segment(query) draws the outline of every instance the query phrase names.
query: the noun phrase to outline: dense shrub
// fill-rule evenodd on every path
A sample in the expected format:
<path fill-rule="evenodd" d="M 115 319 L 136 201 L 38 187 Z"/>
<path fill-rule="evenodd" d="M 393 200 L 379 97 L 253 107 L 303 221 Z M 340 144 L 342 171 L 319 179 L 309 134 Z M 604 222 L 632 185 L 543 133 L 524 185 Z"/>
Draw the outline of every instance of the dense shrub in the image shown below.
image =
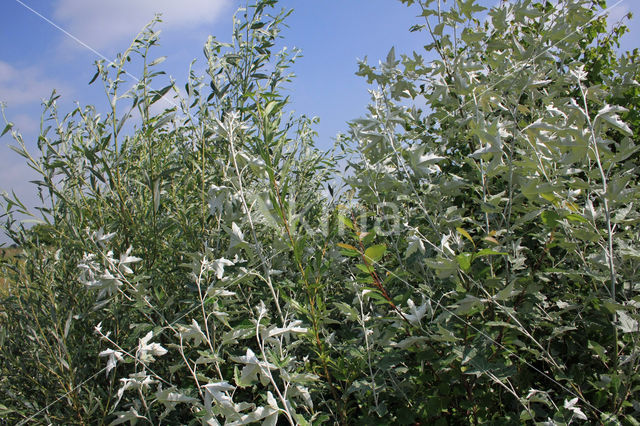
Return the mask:
<path fill-rule="evenodd" d="M 232 43 L 207 40 L 205 77 L 193 74 L 182 92 L 172 82 L 152 90 L 163 77 L 150 51 L 158 41 L 153 21 L 113 63 L 98 62 L 95 82 L 103 82 L 111 110 L 103 117 L 93 107 L 79 108 L 61 118 L 56 109 L 56 94 L 46 103 L 37 156 L 29 155 L 19 134 L 17 150 L 38 173 L 44 224 L 32 231 L 15 224 L 13 217 L 26 209 L 19 200 L 5 195 L 7 233 L 24 249 L 20 260 L 4 260 L 4 273 L 13 283 L 0 308 L 0 416 L 16 423 L 264 424 L 518 424 L 524 422 L 563 424 L 584 420 L 597 424 L 639 423 L 638 285 L 638 54 L 615 55 L 615 47 L 625 28 L 618 26 L 608 33 L 600 2 L 582 0 L 502 3 L 481 22 L 474 1 L 434 8 L 431 0 L 415 1 L 425 23 L 411 27 L 432 37 L 426 48 L 439 56 L 427 63 L 419 53 L 397 56 L 394 48 L 378 67 L 362 62 L 358 73 L 374 85 L 367 116 L 351 122 L 349 134 L 339 136 L 336 151 L 324 152 L 314 147 L 313 121 L 287 113 L 288 98 L 282 92 L 297 52 L 274 51 L 286 13 L 273 14 L 275 0 L 262 0 L 236 13 Z M 129 74 L 128 63 L 141 65 L 139 82 L 123 92 Z M 154 104 L 164 97 L 176 105 L 155 115 Z"/>

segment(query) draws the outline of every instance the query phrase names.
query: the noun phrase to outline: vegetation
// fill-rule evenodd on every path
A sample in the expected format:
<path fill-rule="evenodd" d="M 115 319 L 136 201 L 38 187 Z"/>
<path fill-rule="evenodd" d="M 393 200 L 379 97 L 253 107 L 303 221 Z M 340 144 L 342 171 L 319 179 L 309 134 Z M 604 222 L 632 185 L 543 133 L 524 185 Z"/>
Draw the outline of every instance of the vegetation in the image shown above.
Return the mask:
<path fill-rule="evenodd" d="M 19 256 L 21 251 L 19 247 L 11 247 L 7 248 L 0 248 L 0 259 L 5 262 L 1 266 L 7 267 L 11 263 L 15 262 L 15 258 Z M 9 287 L 11 284 L 6 278 L 7 274 L 3 273 L 0 276 L 0 294 L 4 294 L 8 292 Z"/>
<path fill-rule="evenodd" d="M 296 52 L 274 49 L 287 11 L 276 13 L 276 0 L 260 0 L 235 14 L 232 43 L 209 39 L 205 47 L 207 75 L 192 74 L 183 92 L 172 82 L 156 90 L 163 76 L 150 52 L 158 40 L 153 21 L 113 63 L 99 62 L 93 82 L 103 83 L 110 110 L 103 117 L 90 105 L 59 115 L 55 92 L 46 104 L 36 157 L 28 152 L 20 135 L 12 131 L 18 151 L 38 174 L 44 224 L 32 232 L 12 219 L 26 210 L 19 200 L 5 195 L 6 232 L 23 250 L 24 263 L 4 262 L 12 285 L 0 304 L 0 418 L 19 424 L 317 424 L 566 424 L 584 421 L 594 424 L 637 424 L 640 416 L 639 273 L 638 53 L 615 54 L 623 26 L 608 32 L 601 0 L 502 2 L 480 22 L 475 1 L 459 1 L 445 8 L 431 0 L 402 0 L 419 11 L 423 23 L 411 27 L 432 37 L 426 48 L 439 56 L 429 63 L 418 52 L 398 56 L 394 48 L 378 67 L 362 62 L 358 73 L 374 85 L 367 116 L 353 121 L 332 152 L 315 148 L 312 119 L 287 113 L 288 98 L 283 93 Z M 128 90 L 126 67 L 138 65 L 141 79 Z M 153 105 L 164 96 L 176 105 L 155 115 Z M 138 118 L 130 133 L 124 123 Z"/>

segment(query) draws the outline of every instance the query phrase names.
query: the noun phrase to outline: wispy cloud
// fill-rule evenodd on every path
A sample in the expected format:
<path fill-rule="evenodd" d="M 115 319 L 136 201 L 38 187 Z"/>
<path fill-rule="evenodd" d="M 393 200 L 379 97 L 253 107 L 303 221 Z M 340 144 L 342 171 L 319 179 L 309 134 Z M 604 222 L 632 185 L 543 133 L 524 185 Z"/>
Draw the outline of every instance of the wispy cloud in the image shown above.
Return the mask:
<path fill-rule="evenodd" d="M 68 85 L 47 76 L 44 70 L 32 66 L 24 68 L 20 68 L 0 60 L 0 101 L 5 102 L 8 107 L 12 107 L 26 105 L 38 102 L 44 98 L 48 98 L 53 88 L 67 95 L 71 94 L 72 90 Z"/>
<path fill-rule="evenodd" d="M 115 44 L 129 39 L 137 34 L 141 28 L 153 18 L 156 13 L 161 13 L 163 21 L 162 29 L 194 28 L 212 23 L 223 14 L 231 4 L 231 0 L 133 0 L 92 1 L 82 0 L 59 0 L 54 7 L 53 15 L 55 20 L 62 25 L 73 35 L 95 49 L 102 49 L 111 47 Z"/>

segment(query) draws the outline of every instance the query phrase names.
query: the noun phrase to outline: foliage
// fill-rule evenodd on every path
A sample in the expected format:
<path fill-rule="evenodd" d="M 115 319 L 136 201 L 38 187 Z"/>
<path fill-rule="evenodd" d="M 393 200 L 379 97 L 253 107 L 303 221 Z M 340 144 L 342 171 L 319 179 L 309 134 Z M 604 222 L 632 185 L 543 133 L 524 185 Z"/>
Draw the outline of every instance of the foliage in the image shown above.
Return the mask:
<path fill-rule="evenodd" d="M 297 53 L 275 48 L 287 11 L 275 13 L 275 0 L 263 0 L 237 11 L 231 44 L 210 38 L 205 46 L 206 76 L 191 74 L 183 91 L 165 79 L 150 51 L 158 41 L 154 20 L 113 63 L 98 62 L 94 82 L 103 83 L 110 110 L 104 115 L 87 106 L 60 117 L 55 92 L 45 106 L 37 156 L 32 156 L 16 132 L 17 150 L 38 174 L 44 224 L 28 231 L 13 219 L 28 209 L 14 196 L 5 195 L 6 231 L 23 250 L 22 260 L 3 260 L 5 275 L 14 283 L 3 297 L 0 312 L 0 416 L 16 423 L 278 424 L 346 424 L 569 423 L 636 424 L 640 414 L 638 336 L 638 189 L 637 52 L 617 58 L 614 48 L 625 30 L 620 26 L 608 33 L 605 19 L 595 13 L 605 6 L 586 0 L 501 3 L 481 22 L 473 0 L 444 7 L 432 0 L 402 0 L 419 8 L 424 23 L 411 27 L 433 38 L 425 48 L 439 56 L 429 63 L 419 53 L 397 56 L 394 48 L 378 67 L 362 62 L 358 73 L 375 85 L 367 116 L 351 122 L 350 132 L 337 140 L 342 152 L 323 152 L 314 147 L 313 119 L 288 113 L 289 98 L 282 93 Z M 132 82 L 129 67 L 139 65 L 141 77 Z M 174 106 L 158 108 L 161 98 Z"/>

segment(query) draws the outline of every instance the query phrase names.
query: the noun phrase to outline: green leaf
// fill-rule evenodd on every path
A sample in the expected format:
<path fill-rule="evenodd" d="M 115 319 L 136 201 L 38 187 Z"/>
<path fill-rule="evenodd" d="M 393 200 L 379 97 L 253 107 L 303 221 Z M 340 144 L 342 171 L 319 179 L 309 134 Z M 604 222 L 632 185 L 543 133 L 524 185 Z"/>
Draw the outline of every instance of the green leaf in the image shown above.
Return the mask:
<path fill-rule="evenodd" d="M 368 287 L 364 289 L 362 293 L 363 297 L 368 297 L 383 303 L 383 304 L 387 304 L 390 302 L 381 294 L 380 294 L 379 290 L 375 288 Z"/>
<path fill-rule="evenodd" d="M 541 217 L 544 224 L 551 228 L 555 228 L 557 225 L 560 218 L 560 216 L 554 211 L 550 210 L 546 210 L 542 212 Z"/>
<path fill-rule="evenodd" d="M 508 253 L 504 252 L 500 252 L 490 249 L 482 249 L 475 253 L 474 257 L 480 257 L 494 255 L 508 255 Z"/>
<path fill-rule="evenodd" d="M 459 263 L 453 260 L 446 259 L 440 258 L 434 259 L 426 259 L 425 261 L 426 265 L 435 270 L 438 277 L 442 279 L 447 278 L 453 275 L 458 271 Z"/>
<path fill-rule="evenodd" d="M 359 264 L 354 265 L 360 270 L 366 274 L 369 274 L 373 272 L 373 267 L 369 265 Z"/>
<path fill-rule="evenodd" d="M 163 97 L 173 86 L 174 85 L 170 84 L 159 90 L 150 92 L 154 95 L 151 99 L 149 105 L 153 104 Z"/>
<path fill-rule="evenodd" d="M 473 260 L 473 255 L 470 253 L 461 253 L 456 256 L 456 260 L 458 261 L 458 264 L 463 271 L 466 272 L 470 269 L 472 260 Z"/>
<path fill-rule="evenodd" d="M 546 200 L 552 203 L 559 201 L 559 198 L 554 195 L 555 194 L 542 192 L 539 195 Z"/>
<path fill-rule="evenodd" d="M 153 60 L 148 66 L 151 67 L 159 64 L 163 62 L 167 59 L 167 56 L 162 56 Z"/>
<path fill-rule="evenodd" d="M 614 303 L 611 299 L 607 299 L 602 302 L 604 308 L 606 308 L 609 313 L 613 314 L 617 312 L 625 310 L 625 306 L 619 303 L 615 302 Z"/>
<path fill-rule="evenodd" d="M 264 110 L 263 115 L 264 117 L 268 117 L 276 106 L 278 105 L 278 102 L 276 101 L 272 101 L 268 103 Z"/>
<path fill-rule="evenodd" d="M 437 333 L 431 336 L 433 341 L 440 342 L 446 342 L 450 343 L 458 341 L 460 339 L 456 337 L 454 333 L 438 324 L 437 326 L 438 328 Z"/>
<path fill-rule="evenodd" d="M 488 321 L 485 323 L 487 326 L 494 327 L 501 327 L 519 330 L 518 326 L 515 325 L 504 321 Z"/>
<path fill-rule="evenodd" d="M 480 299 L 472 295 L 467 295 L 465 298 L 458 302 L 458 306 L 454 313 L 461 315 L 467 315 L 475 312 L 478 308 L 482 307 L 484 302 Z"/>
<path fill-rule="evenodd" d="M 566 217 L 568 220 L 577 222 L 588 223 L 588 220 L 582 216 L 578 214 L 575 214 L 571 213 L 573 214 L 568 214 Z"/>
<path fill-rule="evenodd" d="M 482 32 L 475 32 L 469 28 L 465 28 L 462 33 L 462 38 L 464 42 L 471 45 L 479 42 L 484 39 L 485 35 L 485 33 L 481 31 Z"/>
<path fill-rule="evenodd" d="M 373 232 L 361 232 L 358 236 L 358 237 L 364 245 L 368 245 L 372 243 L 376 236 L 376 233 L 372 231 Z"/>
<path fill-rule="evenodd" d="M 382 244 L 378 244 L 370 247 L 366 249 L 364 254 L 366 260 L 375 263 L 379 261 L 382 258 L 386 251 L 386 245 Z"/>
<path fill-rule="evenodd" d="M 11 122 L 9 122 L 5 127 L 1 134 L 0 133 L 0 137 L 4 136 L 9 130 L 13 128 L 14 124 Z"/>
<path fill-rule="evenodd" d="M 594 232 L 583 229 L 575 229 L 573 230 L 572 231 L 572 236 L 584 241 L 589 241 L 594 242 L 599 240 L 601 236 Z"/>
<path fill-rule="evenodd" d="M 460 13 L 464 15 L 470 21 L 473 17 L 473 13 L 482 11 L 487 9 L 486 8 L 475 4 L 475 0 L 468 0 L 466 1 L 460 0 L 457 1 Z"/>
<path fill-rule="evenodd" d="M 445 23 L 443 22 L 441 22 L 433 27 L 433 33 L 437 36 L 442 36 L 442 33 L 445 27 Z"/>
<path fill-rule="evenodd" d="M 630 414 L 625 416 L 625 420 L 627 421 L 629 425 L 636 426 L 640 426 L 640 421 L 635 419 L 633 415 Z"/>
<path fill-rule="evenodd" d="M 388 53 L 386 60 L 387 64 L 391 65 L 392 67 L 395 62 L 396 62 L 395 53 L 395 47 L 392 47 Z"/>
<path fill-rule="evenodd" d="M 344 302 L 335 302 L 334 305 L 341 313 L 347 317 L 347 319 L 354 321 L 357 321 L 359 317 L 359 313 L 350 305 Z"/>
<path fill-rule="evenodd" d="M 638 326 L 638 321 L 633 318 L 624 311 L 620 310 L 617 311 L 619 328 L 625 333 L 631 333 L 636 332 L 640 330 Z"/>
<path fill-rule="evenodd" d="M 494 299 L 501 301 L 507 300 L 513 297 L 514 293 L 517 294 L 517 292 L 514 292 L 514 288 L 515 284 L 516 283 L 512 282 L 510 284 L 500 291 L 494 296 Z"/>
<path fill-rule="evenodd" d="M 294 413 L 294 417 L 296 421 L 296 424 L 298 424 L 302 426 L 309 426 L 310 424 L 304 417 L 303 415 L 298 413 Z M 263 424 L 269 424 L 266 420 Z"/>
<path fill-rule="evenodd" d="M 599 111 L 594 120 L 594 127 L 598 127 L 603 124 L 603 122 L 607 123 L 609 127 L 616 129 L 622 133 L 628 136 L 633 136 L 633 132 L 626 123 L 621 120 L 617 113 L 625 113 L 629 111 L 627 109 L 620 106 L 614 105 L 607 105 Z"/>
<path fill-rule="evenodd" d="M 461 227 L 457 227 L 456 229 L 459 233 L 470 241 L 473 245 L 475 248 L 475 244 L 472 238 L 468 232 L 462 228 Z"/>
<path fill-rule="evenodd" d="M 91 85 L 97 78 L 100 74 L 100 69 L 98 69 L 92 78 L 89 82 L 88 85 Z"/>
<path fill-rule="evenodd" d="M 343 249 L 341 252 L 346 255 L 349 256 L 353 257 L 360 256 L 360 252 L 353 246 L 348 244 L 341 243 L 337 243 L 337 246 Z"/>
<path fill-rule="evenodd" d="M 350 229 L 355 231 L 355 228 L 351 220 L 345 216 L 338 214 L 338 218 L 340 221 L 341 222 Z"/>
<path fill-rule="evenodd" d="M 588 343 L 588 348 L 595 352 L 598 357 L 604 362 L 608 362 L 608 358 L 606 354 L 606 350 L 599 343 L 589 340 Z"/>

